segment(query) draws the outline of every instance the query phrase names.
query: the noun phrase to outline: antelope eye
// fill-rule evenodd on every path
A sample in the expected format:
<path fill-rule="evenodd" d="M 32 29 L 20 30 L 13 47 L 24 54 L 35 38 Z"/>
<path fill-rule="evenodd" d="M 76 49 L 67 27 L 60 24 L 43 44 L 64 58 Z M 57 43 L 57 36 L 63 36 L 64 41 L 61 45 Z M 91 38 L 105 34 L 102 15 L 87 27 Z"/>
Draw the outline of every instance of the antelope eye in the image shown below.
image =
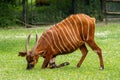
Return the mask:
<path fill-rule="evenodd" d="M 30 62 L 33 62 L 35 60 L 30 60 Z"/>
<path fill-rule="evenodd" d="M 28 60 L 28 63 L 30 63 L 34 61 L 35 60 Z"/>

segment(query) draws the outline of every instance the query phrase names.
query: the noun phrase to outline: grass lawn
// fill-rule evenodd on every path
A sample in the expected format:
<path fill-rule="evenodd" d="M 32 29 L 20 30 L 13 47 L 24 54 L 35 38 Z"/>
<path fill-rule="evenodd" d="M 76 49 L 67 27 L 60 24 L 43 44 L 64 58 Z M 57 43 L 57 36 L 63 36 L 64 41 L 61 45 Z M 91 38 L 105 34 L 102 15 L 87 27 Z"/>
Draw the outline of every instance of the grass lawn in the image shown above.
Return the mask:
<path fill-rule="evenodd" d="M 77 68 L 76 65 L 78 62 L 81 56 L 81 52 L 78 50 L 72 53 L 73 54 L 58 56 L 56 59 L 56 63 L 59 64 L 63 62 L 68 61 L 71 63 L 69 64 L 71 65 L 60 68 L 54 69 L 41 69 L 42 61 L 43 63 L 43 58 L 40 58 L 38 63 L 33 70 L 26 70 L 26 59 L 21 57 L 18 57 L 18 52 L 21 51 L 25 50 L 24 47 L 26 38 L 29 33 L 33 33 L 32 38 L 30 42 L 29 48 L 33 48 L 32 47 L 35 43 L 35 38 L 36 28 L 40 36 L 41 35 L 43 31 L 45 31 L 48 27 L 35 28 L 31 29 L 0 29 L 0 80 L 120 80 L 120 24 L 115 24 L 111 23 L 106 25 L 104 24 L 97 24 L 95 36 L 95 39 L 97 43 L 101 48 L 102 49 L 104 62 L 105 68 L 104 70 L 99 70 L 99 60 L 97 55 L 96 55 L 88 46 L 89 52 L 85 60 L 80 68 Z"/>

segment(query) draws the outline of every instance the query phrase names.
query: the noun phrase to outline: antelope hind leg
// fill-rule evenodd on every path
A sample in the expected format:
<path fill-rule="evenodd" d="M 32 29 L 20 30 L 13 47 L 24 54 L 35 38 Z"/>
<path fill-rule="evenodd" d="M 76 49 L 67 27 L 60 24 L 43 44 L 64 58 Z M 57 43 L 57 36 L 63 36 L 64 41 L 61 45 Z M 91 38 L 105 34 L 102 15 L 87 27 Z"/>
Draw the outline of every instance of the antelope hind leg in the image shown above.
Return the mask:
<path fill-rule="evenodd" d="M 87 48 L 86 48 L 85 44 L 84 44 L 79 47 L 81 48 L 79 48 L 82 54 L 82 58 L 81 56 L 79 63 L 78 61 L 77 67 L 80 67 L 84 60 L 88 52 Z"/>
<path fill-rule="evenodd" d="M 101 50 L 94 41 L 90 40 L 92 41 L 89 41 L 87 42 L 90 47 L 91 47 L 94 52 L 96 52 L 99 58 L 100 64 L 100 68 L 101 70 L 104 69 L 104 64 L 102 55 L 102 51 Z"/>

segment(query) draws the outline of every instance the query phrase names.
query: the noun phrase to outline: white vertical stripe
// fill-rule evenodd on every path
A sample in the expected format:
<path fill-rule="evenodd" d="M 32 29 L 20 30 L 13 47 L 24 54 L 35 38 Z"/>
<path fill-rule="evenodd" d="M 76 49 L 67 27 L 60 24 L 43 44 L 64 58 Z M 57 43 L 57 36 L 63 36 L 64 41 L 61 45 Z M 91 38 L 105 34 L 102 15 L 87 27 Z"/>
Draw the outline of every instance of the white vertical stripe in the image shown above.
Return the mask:
<path fill-rule="evenodd" d="M 78 29 L 78 26 L 75 19 L 71 16 L 71 18 L 75 24 L 76 29 L 77 33 L 77 35 L 81 36 L 80 35 L 80 33 Z"/>
<path fill-rule="evenodd" d="M 63 50 L 64 51 L 66 52 L 65 47 L 64 49 L 65 43 L 62 36 L 64 35 L 59 34 L 63 43 L 63 44 L 62 46 L 60 42 L 60 46 Z M 53 27 L 56 28 L 57 33 L 59 30 L 57 29 L 59 28 Z M 59 27 L 60 30 L 61 28 L 57 25 L 59 24 L 55 24 Z M 63 32 L 64 34 L 63 30 L 61 30 Z M 59 38 L 59 37 L 58 36 L 58 38 Z"/>
<path fill-rule="evenodd" d="M 70 40 L 68 40 L 68 37 L 69 36 L 71 40 L 72 40 L 70 33 L 69 34 L 68 29 L 65 28 L 68 27 L 63 24 L 60 25 L 65 26 L 63 27 L 66 31 L 67 32 L 68 36 L 67 37 L 65 33 L 64 34 L 65 37 L 67 41 L 71 46 L 74 50 L 75 48 L 73 44 L 71 44 Z M 64 22 L 64 21 L 63 20 L 63 22 Z M 74 44 L 74 41 L 73 42 Z M 69 49 L 69 48 L 68 47 L 68 49 Z"/>
<path fill-rule="evenodd" d="M 56 30 L 55 32 L 57 36 L 58 42 L 61 48 L 65 51 L 66 51 L 63 47 L 63 45 L 61 43 L 58 35 L 60 35 L 56 27 L 53 28 Z M 64 44 L 64 43 L 63 42 L 63 44 Z"/>
<path fill-rule="evenodd" d="M 80 20 L 82 31 L 83 40 L 85 40 L 84 34 L 83 25 L 81 18 L 80 19 L 79 15 L 77 15 L 78 19 Z"/>
<path fill-rule="evenodd" d="M 62 53 L 62 50 L 57 46 L 56 41 L 54 37 L 54 34 L 52 30 L 48 30 L 51 32 L 52 36 L 51 38 L 53 38 L 53 42 L 56 48 Z M 63 47 L 63 49 L 64 49 L 64 48 Z"/>
<path fill-rule="evenodd" d="M 63 34 L 61 37 L 62 38 L 64 37 L 62 37 L 63 35 L 66 39 L 68 43 L 70 43 L 65 33 L 64 32 L 63 27 L 65 27 L 64 25 L 61 29 L 61 26 L 57 25 Z M 63 41 L 65 47 L 67 48 L 67 46 L 65 42 Z M 73 47 L 74 49 L 74 46 Z"/>
<path fill-rule="evenodd" d="M 70 39 L 73 43 L 74 45 L 75 44 L 73 38 L 72 37 L 74 36 L 71 31 L 69 27 L 65 22 L 66 21 L 62 21 L 65 23 L 65 28 L 67 32 L 69 35 Z M 72 47 L 75 49 L 75 46 L 73 45 Z M 71 45 L 72 45 L 72 44 L 71 43 Z"/>
<path fill-rule="evenodd" d="M 83 15 L 86 20 L 88 24 L 88 28 L 87 35 L 87 39 L 86 40 L 90 39 L 89 38 L 89 28 L 90 28 L 88 19 Z"/>
<path fill-rule="evenodd" d="M 54 53 L 55 50 L 51 45 L 47 39 L 42 35 L 41 37 L 44 38 L 47 43 L 48 43 Z"/>
<path fill-rule="evenodd" d="M 76 35 L 75 32 L 75 30 L 72 25 L 68 19 L 65 19 L 69 22 L 71 29 L 71 30 L 73 33 L 73 38 L 75 42 L 73 43 L 76 43 L 76 41 L 80 41 L 79 40 Z M 75 44 L 76 46 L 78 45 L 76 44 Z"/>

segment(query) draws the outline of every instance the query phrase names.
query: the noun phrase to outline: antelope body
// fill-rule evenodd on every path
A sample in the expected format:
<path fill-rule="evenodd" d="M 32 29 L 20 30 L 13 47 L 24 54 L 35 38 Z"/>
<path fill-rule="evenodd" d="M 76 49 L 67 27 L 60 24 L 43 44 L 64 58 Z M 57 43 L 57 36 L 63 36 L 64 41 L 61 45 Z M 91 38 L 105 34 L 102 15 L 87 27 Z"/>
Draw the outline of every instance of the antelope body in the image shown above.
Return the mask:
<path fill-rule="evenodd" d="M 28 64 L 27 69 L 32 69 L 37 62 L 40 55 L 41 56 L 44 58 L 44 61 L 42 65 L 42 68 L 46 68 L 48 64 L 53 68 L 59 66 L 56 66 L 55 62 L 55 58 L 58 54 L 59 55 L 70 53 L 74 51 L 79 48 L 81 50 L 82 54 L 82 56 L 80 60 L 77 65 L 77 67 L 80 67 L 88 52 L 87 47 L 86 49 L 86 44 L 88 44 L 91 48 L 93 50 L 97 53 L 100 61 L 100 68 L 103 69 L 104 69 L 104 65 L 103 62 L 101 49 L 98 47 L 94 40 L 95 26 L 95 18 L 92 18 L 87 15 L 83 14 L 76 14 L 68 17 L 62 21 L 57 24 L 56 24 L 49 29 L 44 32 L 43 33 L 37 42 L 35 46 L 32 50 L 28 51 L 27 46 L 26 47 L 26 52 L 19 52 L 19 55 L 22 56 L 26 56 L 26 57 Z M 30 34 L 28 37 L 27 43 L 29 42 Z M 70 63 L 66 63 L 67 65 Z M 63 63 L 62 66 L 64 66 Z"/>

